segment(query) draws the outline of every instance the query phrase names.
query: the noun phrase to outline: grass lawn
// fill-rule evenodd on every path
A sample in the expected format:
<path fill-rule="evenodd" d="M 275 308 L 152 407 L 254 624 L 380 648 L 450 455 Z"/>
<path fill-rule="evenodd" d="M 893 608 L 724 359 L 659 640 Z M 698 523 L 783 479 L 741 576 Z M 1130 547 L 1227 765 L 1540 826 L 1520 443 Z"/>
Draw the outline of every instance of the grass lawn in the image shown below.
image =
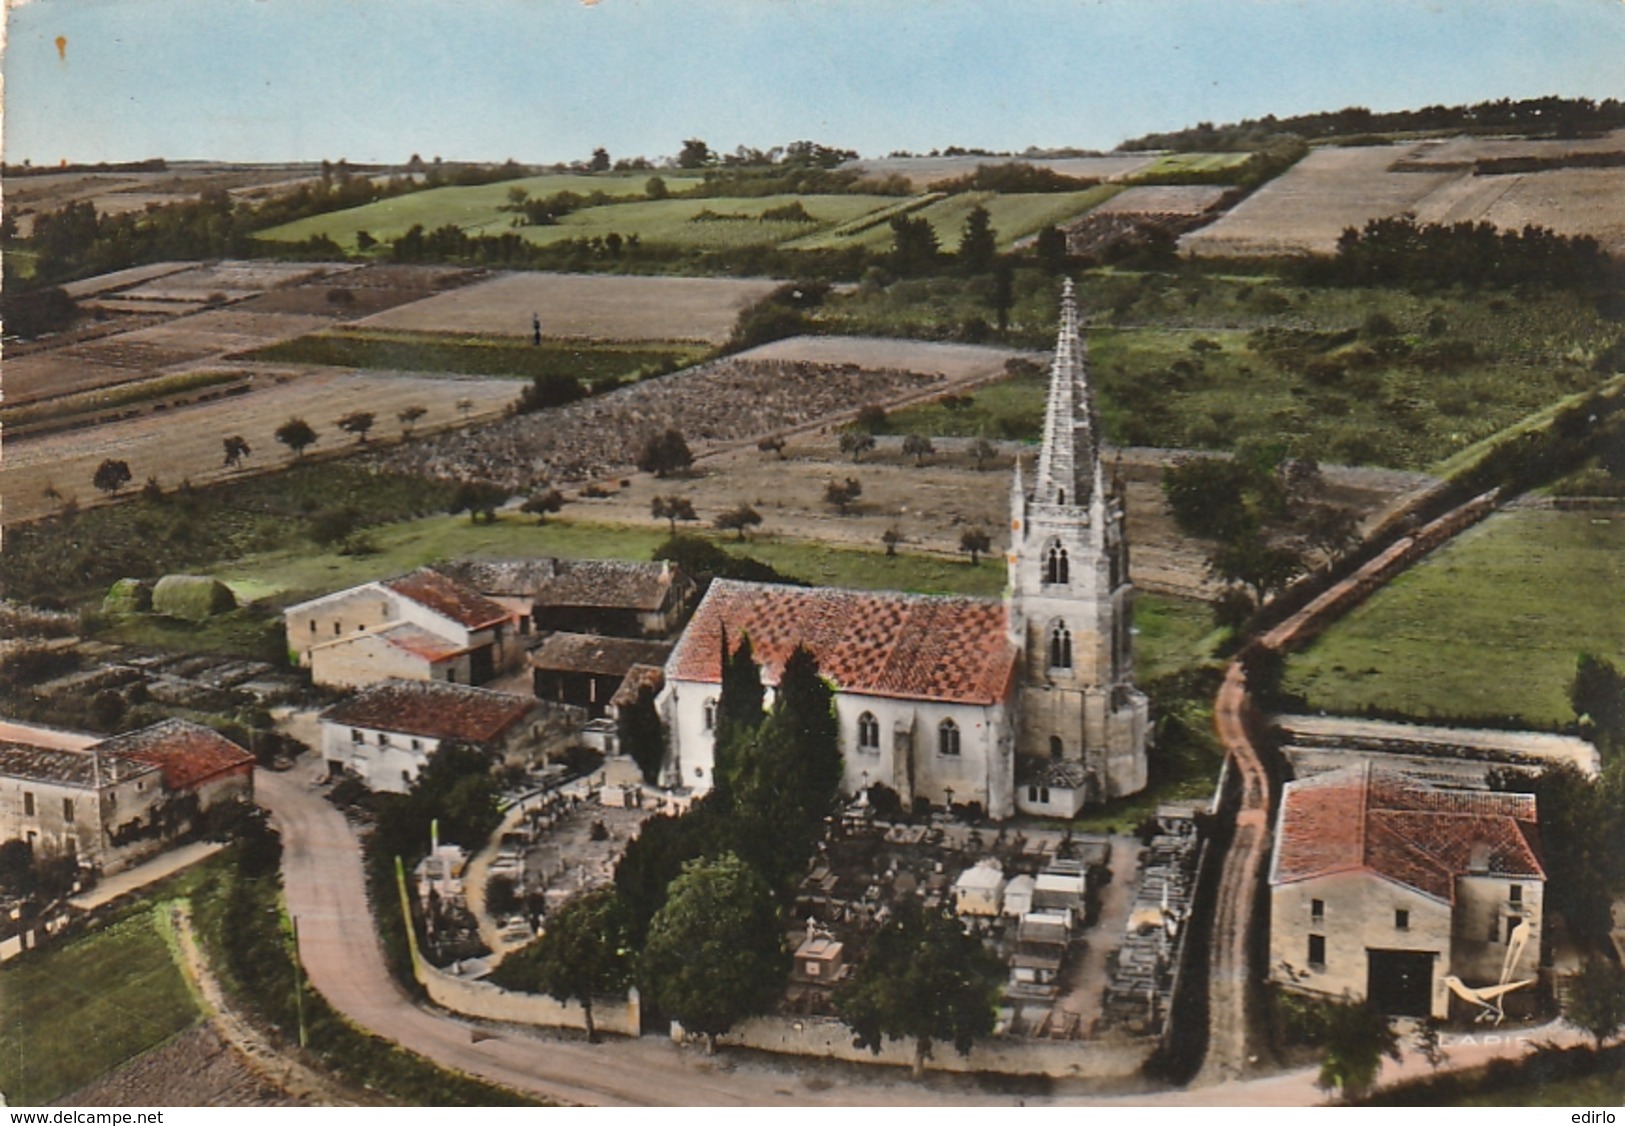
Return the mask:
<path fill-rule="evenodd" d="M 1542 727 L 1573 720 L 1567 692 L 1580 652 L 1625 664 L 1625 517 L 1537 510 L 1516 510 L 1495 515 L 1404 574 L 1332 628 L 1307 651 L 1289 659 L 1286 689 L 1304 695 L 1312 708 L 1347 714 L 1367 705 L 1424 719 L 1453 716 L 1508 716 Z"/>
<path fill-rule="evenodd" d="M 171 953 L 162 906 L 155 905 L 100 930 L 8 963 L 0 972 L 0 1089 L 13 1105 L 38 1105 L 60 1098 L 108 1070 L 193 1025 L 200 1011 Z"/>
<path fill-rule="evenodd" d="M 1245 165 L 1254 154 L 1249 152 L 1191 153 L 1170 153 L 1159 158 L 1147 167 L 1141 169 L 1130 178 L 1135 181 L 1175 174 L 1201 173 L 1216 172 Z"/>
<path fill-rule="evenodd" d="M 541 198 L 568 190 L 584 195 L 597 191 L 614 196 L 642 196 L 651 173 L 625 175 L 549 175 L 476 186 L 452 186 L 419 191 L 357 207 L 313 216 L 259 232 L 255 237 L 269 241 L 299 242 L 318 235 L 327 235 L 349 251 L 356 250 L 356 231 L 365 230 L 381 241 L 402 235 L 415 224 L 430 230 L 450 223 L 469 231 L 506 229 L 512 215 L 497 209 L 509 203 L 509 190 L 522 187 L 533 198 Z M 697 178 L 661 173 L 672 191 L 681 191 Z"/>
<path fill-rule="evenodd" d="M 1625 1071 L 1601 1074 L 1548 1082 L 1536 1082 L 1513 1087 L 1498 1087 L 1480 1094 L 1466 1096 L 1451 1105 L 1467 1107 L 1539 1106 L 1548 1107 L 1615 1107 L 1625 1104 Z"/>
<path fill-rule="evenodd" d="M 561 218 L 556 225 L 519 227 L 519 232 L 528 242 L 544 245 L 564 240 L 635 234 L 643 244 L 700 249 L 724 249 L 751 246 L 774 246 L 842 225 L 898 202 L 894 196 L 846 194 L 839 195 L 690 198 L 642 201 L 583 209 Z M 762 212 L 799 202 L 813 222 L 763 220 Z"/>
<path fill-rule="evenodd" d="M 193 653 L 223 655 L 280 664 L 286 660 L 286 640 L 280 617 L 246 607 L 199 622 L 193 622 L 144 613 L 106 618 L 107 624 L 95 633 L 98 640 L 149 648 L 172 649 Z"/>
<path fill-rule="evenodd" d="M 368 369 L 526 378 L 557 374 L 574 376 L 587 383 L 606 378 L 624 379 L 672 365 L 687 365 L 707 354 L 705 349 L 675 345 L 661 348 L 635 348 L 585 342 L 545 340 L 539 347 L 522 340 L 362 330 L 318 333 L 245 353 L 243 359 L 317 364 Z"/>

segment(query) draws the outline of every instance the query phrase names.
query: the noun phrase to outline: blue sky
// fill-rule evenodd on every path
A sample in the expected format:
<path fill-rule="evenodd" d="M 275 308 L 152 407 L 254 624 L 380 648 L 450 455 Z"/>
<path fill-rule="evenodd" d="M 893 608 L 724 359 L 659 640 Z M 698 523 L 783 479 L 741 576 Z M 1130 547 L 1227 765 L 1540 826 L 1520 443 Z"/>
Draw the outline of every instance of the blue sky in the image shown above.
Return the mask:
<path fill-rule="evenodd" d="M 5 59 L 5 159 L 12 161 L 169 159 L 402 161 L 411 155 L 535 162 L 583 159 L 599 144 L 616 156 L 673 154 L 684 137 L 700 136 L 719 150 L 811 139 L 879 155 L 898 147 L 921 151 L 952 144 L 1019 150 L 1029 145 L 1110 148 L 1129 136 L 1195 123 L 1363 105 L 1379 110 L 1546 94 L 1625 98 L 1625 0 L 608 0 L 73 0 L 33 0 L 10 9 Z"/>

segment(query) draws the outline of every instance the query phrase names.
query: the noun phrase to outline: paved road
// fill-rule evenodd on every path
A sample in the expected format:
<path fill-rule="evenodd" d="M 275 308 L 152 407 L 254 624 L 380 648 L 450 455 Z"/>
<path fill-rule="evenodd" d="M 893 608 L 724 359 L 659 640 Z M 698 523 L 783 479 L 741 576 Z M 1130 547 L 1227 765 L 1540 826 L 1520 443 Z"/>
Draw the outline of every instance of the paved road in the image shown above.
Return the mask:
<path fill-rule="evenodd" d="M 261 771 L 256 776 L 256 792 L 284 836 L 283 872 L 289 909 L 299 920 L 300 953 L 311 982 L 339 1012 L 360 1026 L 445 1066 L 527 1093 L 564 1102 L 598 1105 L 1012 1105 L 1019 1096 L 982 1087 L 967 1077 L 938 1074 L 917 1085 L 900 1069 L 870 1068 L 729 1052 L 714 1058 L 656 1037 L 607 1041 L 600 1045 L 507 1029 L 491 1029 L 416 1005 L 387 973 L 367 905 L 358 845 L 346 821 L 298 771 L 276 774 Z M 1309 1068 L 1241 1082 L 1137 1096 L 1101 1097 L 1062 1082 L 1048 1097 L 1025 1096 L 1025 1102 L 1078 1105 L 1311 1105 L 1324 1099 Z M 1501 1040 L 1452 1050 L 1449 1066 L 1468 1066 L 1495 1056 L 1521 1053 L 1529 1045 L 1506 1034 Z M 1425 1063 L 1409 1056 L 1403 1069 L 1385 1063 L 1384 1080 L 1426 1072 Z M 1575 1043 L 1574 1034 L 1543 1029 L 1530 1036 Z"/>

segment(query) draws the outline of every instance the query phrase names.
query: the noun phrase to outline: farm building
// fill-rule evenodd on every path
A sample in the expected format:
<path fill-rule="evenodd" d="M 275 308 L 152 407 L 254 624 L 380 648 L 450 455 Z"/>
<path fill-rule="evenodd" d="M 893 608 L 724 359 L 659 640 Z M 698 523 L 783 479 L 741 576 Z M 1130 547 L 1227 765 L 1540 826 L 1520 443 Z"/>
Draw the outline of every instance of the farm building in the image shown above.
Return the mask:
<path fill-rule="evenodd" d="M 696 588 L 692 580 L 670 562 L 643 563 L 630 561 L 543 559 L 472 561 L 442 565 L 441 572 L 519 613 L 521 634 L 551 630 L 634 638 L 668 636 L 680 626 L 691 605 Z"/>
<path fill-rule="evenodd" d="M 534 694 L 539 699 L 583 708 L 592 719 L 604 717 L 633 669 L 663 666 L 672 649 L 670 644 L 576 633 L 556 632 L 549 635 L 527 658 L 533 672 Z"/>
<path fill-rule="evenodd" d="M 289 654 L 310 669 L 315 684 L 336 687 L 359 687 L 392 678 L 480 685 L 515 667 L 522 655 L 518 614 L 433 569 L 424 568 L 407 575 L 355 587 L 289 607 L 285 613 Z"/>
<path fill-rule="evenodd" d="M 666 777 L 672 784 L 706 791 L 712 784 L 714 729 L 724 637 L 749 637 L 766 685 L 773 686 L 795 647 L 806 645 L 835 689 L 846 794 L 883 782 L 909 803 L 976 804 L 994 818 L 1009 817 L 1029 779 L 1043 779 L 1056 761 L 1078 764 L 1072 791 L 1049 796 L 1071 808 L 1140 791 L 1147 783 L 1148 702 L 1132 681 L 1132 599 L 1121 486 L 1108 489 L 1101 461 L 1100 436 L 1072 284 L 1066 283 L 1036 479 L 1028 489 L 1018 467 L 1013 483 L 1009 589 L 1004 601 L 782 586 L 714 580 L 668 663 L 660 701 L 672 735 Z"/>
<path fill-rule="evenodd" d="M 171 719 L 144 729 L 109 738 L 14 723 L 0 724 L 0 841 L 25 840 L 39 857 L 74 857 L 83 866 L 109 875 L 161 851 L 171 840 L 190 829 L 198 815 L 221 802 L 252 799 L 252 756 L 216 731 L 184 720 Z"/>
<path fill-rule="evenodd" d="M 540 709 L 534 700 L 479 688 L 433 681 L 394 679 L 375 684 L 320 713 L 322 754 L 331 773 L 349 772 L 373 790 L 405 793 L 432 756 L 444 742 L 452 741 L 495 752 L 510 762 L 523 761 L 542 735 Z"/>
<path fill-rule="evenodd" d="M 1533 795 L 1435 786 L 1365 764 L 1286 784 L 1270 881 L 1272 979 L 1293 990 L 1333 997 L 1367 998 L 1391 1015 L 1446 1017 L 1452 995 L 1485 991 L 1490 998 L 1513 981 L 1532 982 L 1538 971 L 1545 875 L 1539 851 L 1537 813 Z M 1506 1001 L 1528 1003 L 1528 990 Z"/>

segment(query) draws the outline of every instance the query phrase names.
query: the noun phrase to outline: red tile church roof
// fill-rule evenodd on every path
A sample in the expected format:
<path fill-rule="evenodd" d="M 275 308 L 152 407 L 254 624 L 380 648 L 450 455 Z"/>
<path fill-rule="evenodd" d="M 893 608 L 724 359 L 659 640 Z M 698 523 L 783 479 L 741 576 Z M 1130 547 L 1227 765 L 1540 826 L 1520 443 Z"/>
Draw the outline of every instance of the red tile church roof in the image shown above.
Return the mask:
<path fill-rule="evenodd" d="M 1532 794 L 1442 789 L 1362 766 L 1299 779 L 1287 785 L 1278 829 L 1272 884 L 1277 885 L 1348 871 L 1368 871 L 1446 902 L 1453 901 L 1455 879 L 1478 869 L 1492 875 L 1545 879 L 1539 853 L 1536 807 Z"/>
<path fill-rule="evenodd" d="M 805 644 L 817 658 L 822 673 L 847 693 L 988 705 L 1007 698 L 1018 653 L 1007 637 L 1006 612 L 1001 601 L 785 586 L 715 579 L 678 645 L 669 667 L 677 679 L 711 683 L 720 682 L 721 636 L 725 626 L 731 646 L 748 633 L 756 660 L 763 665 L 764 682 L 775 684 L 786 660 L 798 644 Z"/>

